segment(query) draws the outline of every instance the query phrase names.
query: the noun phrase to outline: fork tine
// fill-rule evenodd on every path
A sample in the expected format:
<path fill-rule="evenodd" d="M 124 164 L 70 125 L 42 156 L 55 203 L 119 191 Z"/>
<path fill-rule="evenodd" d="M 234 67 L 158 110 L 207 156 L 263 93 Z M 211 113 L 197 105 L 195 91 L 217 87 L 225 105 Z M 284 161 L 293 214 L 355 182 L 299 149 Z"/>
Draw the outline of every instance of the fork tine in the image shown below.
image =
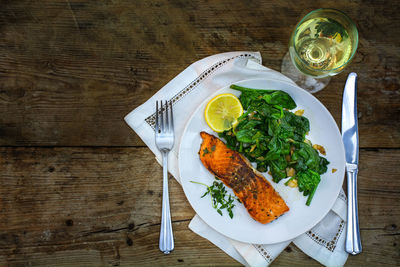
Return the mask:
<path fill-rule="evenodd" d="M 174 129 L 173 114 L 172 101 L 170 101 L 170 115 L 171 113 L 170 122 L 170 129 L 173 133 Z"/>
<path fill-rule="evenodd" d="M 169 123 L 168 108 L 168 103 L 169 102 L 165 101 L 165 115 L 166 119 L 165 124 L 165 131 L 169 131 Z"/>
<path fill-rule="evenodd" d="M 158 112 L 159 114 L 158 105 L 158 101 L 156 101 L 156 112 L 155 116 L 156 114 L 155 119 L 155 127 L 156 135 L 159 131 L 159 116 Z"/>
<path fill-rule="evenodd" d="M 160 129 L 162 133 L 164 130 L 164 111 L 162 105 L 162 100 L 160 100 L 160 107 L 161 105 L 160 110 L 161 108 L 160 115 L 161 113 L 160 120 L 160 128 L 162 129 Z"/>

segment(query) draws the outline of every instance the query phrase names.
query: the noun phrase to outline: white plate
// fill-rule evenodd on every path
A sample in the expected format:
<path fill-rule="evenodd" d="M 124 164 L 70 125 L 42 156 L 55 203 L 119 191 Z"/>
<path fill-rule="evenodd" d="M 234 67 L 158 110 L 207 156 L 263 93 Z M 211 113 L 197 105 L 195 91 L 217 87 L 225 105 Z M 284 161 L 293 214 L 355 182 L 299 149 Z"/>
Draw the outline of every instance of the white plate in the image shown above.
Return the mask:
<path fill-rule="evenodd" d="M 194 113 L 187 123 L 181 142 L 179 152 L 179 165 L 180 179 L 186 196 L 196 213 L 210 226 L 225 236 L 239 241 L 258 244 L 271 244 L 285 241 L 295 238 L 315 226 L 329 211 L 337 198 L 344 179 L 345 157 L 344 147 L 340 133 L 335 121 L 327 109 L 312 95 L 300 88 L 292 84 L 273 80 L 246 80 L 235 84 L 252 88 L 281 90 L 289 93 L 296 103 L 298 109 L 304 109 L 304 116 L 309 119 L 311 131 L 307 137 L 314 144 L 323 145 L 327 152 L 326 157 L 330 162 L 327 172 L 321 176 L 321 181 L 309 207 L 305 205 L 307 198 L 300 193 L 297 188 L 292 188 L 284 185 L 285 180 L 281 180 L 279 184 L 272 182 L 271 177 L 267 172 L 264 175 L 285 201 L 291 210 L 269 224 L 262 224 L 252 219 L 242 204 L 237 203 L 233 210 L 234 216 L 232 220 L 224 209 L 222 217 L 212 208 L 210 196 L 200 198 L 206 190 L 205 186 L 189 182 L 196 181 L 211 185 L 214 179 L 213 175 L 204 167 L 199 158 L 198 153 L 202 140 L 199 133 L 205 131 L 216 136 L 218 135 L 210 129 L 206 123 L 203 115 L 205 106 L 212 97 L 222 93 L 232 93 L 239 96 L 240 92 L 227 87 L 219 90 L 203 102 Z M 338 169 L 332 174 L 332 168 Z M 233 194 L 232 190 L 228 188 L 229 193 Z"/>

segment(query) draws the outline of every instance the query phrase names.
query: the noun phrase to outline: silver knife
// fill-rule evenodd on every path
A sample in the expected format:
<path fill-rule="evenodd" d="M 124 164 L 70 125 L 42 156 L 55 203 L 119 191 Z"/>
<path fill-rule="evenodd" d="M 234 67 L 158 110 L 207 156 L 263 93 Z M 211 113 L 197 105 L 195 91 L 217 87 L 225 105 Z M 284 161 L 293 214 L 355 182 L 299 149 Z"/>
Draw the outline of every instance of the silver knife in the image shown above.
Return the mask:
<path fill-rule="evenodd" d="M 347 226 L 345 248 L 347 252 L 353 255 L 359 254 L 362 250 L 358 218 L 357 193 L 357 180 L 359 156 L 359 140 L 358 131 L 357 108 L 357 88 L 356 84 L 357 78 L 357 73 L 349 73 L 344 90 L 342 110 L 342 137 L 345 149 L 346 168 L 348 192 Z"/>

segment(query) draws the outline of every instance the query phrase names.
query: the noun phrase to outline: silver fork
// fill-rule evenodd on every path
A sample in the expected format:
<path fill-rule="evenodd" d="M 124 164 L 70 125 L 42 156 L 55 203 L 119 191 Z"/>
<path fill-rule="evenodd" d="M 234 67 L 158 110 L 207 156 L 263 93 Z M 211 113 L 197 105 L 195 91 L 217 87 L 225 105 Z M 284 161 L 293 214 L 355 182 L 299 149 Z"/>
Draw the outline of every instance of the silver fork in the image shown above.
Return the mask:
<path fill-rule="evenodd" d="M 159 245 L 160 250 L 166 254 L 169 254 L 174 248 L 174 243 L 171 220 L 169 201 L 168 184 L 168 155 L 174 144 L 174 130 L 173 117 L 172 104 L 170 101 L 169 105 L 170 109 L 168 109 L 168 103 L 169 102 L 165 101 L 165 108 L 163 108 L 162 100 L 160 103 L 160 112 L 158 101 L 156 101 L 156 113 L 155 136 L 155 142 L 157 147 L 160 151 L 162 155 L 163 163 L 163 189 L 162 210 L 161 225 Z M 170 110 L 170 115 L 168 114 Z"/>

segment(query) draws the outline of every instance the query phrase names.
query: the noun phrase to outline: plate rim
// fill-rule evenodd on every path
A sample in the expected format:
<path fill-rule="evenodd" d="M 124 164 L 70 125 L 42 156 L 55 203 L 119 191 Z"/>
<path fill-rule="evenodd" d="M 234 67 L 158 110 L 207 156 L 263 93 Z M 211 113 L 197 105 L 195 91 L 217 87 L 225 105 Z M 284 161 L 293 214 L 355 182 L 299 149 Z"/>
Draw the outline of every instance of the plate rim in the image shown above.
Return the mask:
<path fill-rule="evenodd" d="M 182 147 L 182 139 L 181 140 L 179 145 L 178 154 L 178 171 L 182 188 L 187 199 L 189 203 L 198 216 L 209 226 L 220 234 L 237 241 L 241 242 L 263 244 L 275 244 L 291 240 L 305 233 L 311 229 L 321 221 L 332 209 L 338 197 L 343 186 L 344 179 L 345 175 L 345 160 L 343 160 L 343 175 L 341 176 L 340 183 L 342 186 L 338 187 L 335 193 L 335 198 L 332 198 L 332 203 L 329 203 L 329 207 L 316 219 L 314 223 L 310 223 L 311 226 L 308 226 L 306 231 L 303 232 L 298 235 L 280 240 L 264 242 L 255 242 L 247 240 L 241 240 L 231 236 L 227 236 L 226 234 L 222 233 L 212 225 L 211 225 L 197 212 L 192 203 L 186 192 L 184 183 L 182 183 L 181 169 L 180 158 Z M 232 84 L 244 83 L 254 81 L 271 81 L 285 84 L 295 88 L 307 94 L 312 97 L 314 101 L 321 105 L 321 106 L 329 116 L 328 116 L 335 126 L 336 131 L 341 137 L 341 133 L 337 124 L 335 120 L 332 115 L 322 102 L 317 99 L 314 95 L 293 83 L 286 81 L 274 79 L 260 78 L 256 78 L 252 79 L 247 79 L 233 82 L 228 85 L 219 88 L 213 93 L 204 98 L 204 99 L 192 113 L 186 123 L 182 135 L 183 139 L 188 129 L 189 125 L 192 120 L 194 116 L 205 102 L 206 101 L 216 95 L 222 90 L 228 88 Z M 340 147 L 342 151 L 342 159 L 345 159 L 345 153 L 344 144 L 342 138 L 340 138 Z M 271 90 L 275 90 L 272 87 Z M 211 132 L 215 133 L 214 131 Z"/>

